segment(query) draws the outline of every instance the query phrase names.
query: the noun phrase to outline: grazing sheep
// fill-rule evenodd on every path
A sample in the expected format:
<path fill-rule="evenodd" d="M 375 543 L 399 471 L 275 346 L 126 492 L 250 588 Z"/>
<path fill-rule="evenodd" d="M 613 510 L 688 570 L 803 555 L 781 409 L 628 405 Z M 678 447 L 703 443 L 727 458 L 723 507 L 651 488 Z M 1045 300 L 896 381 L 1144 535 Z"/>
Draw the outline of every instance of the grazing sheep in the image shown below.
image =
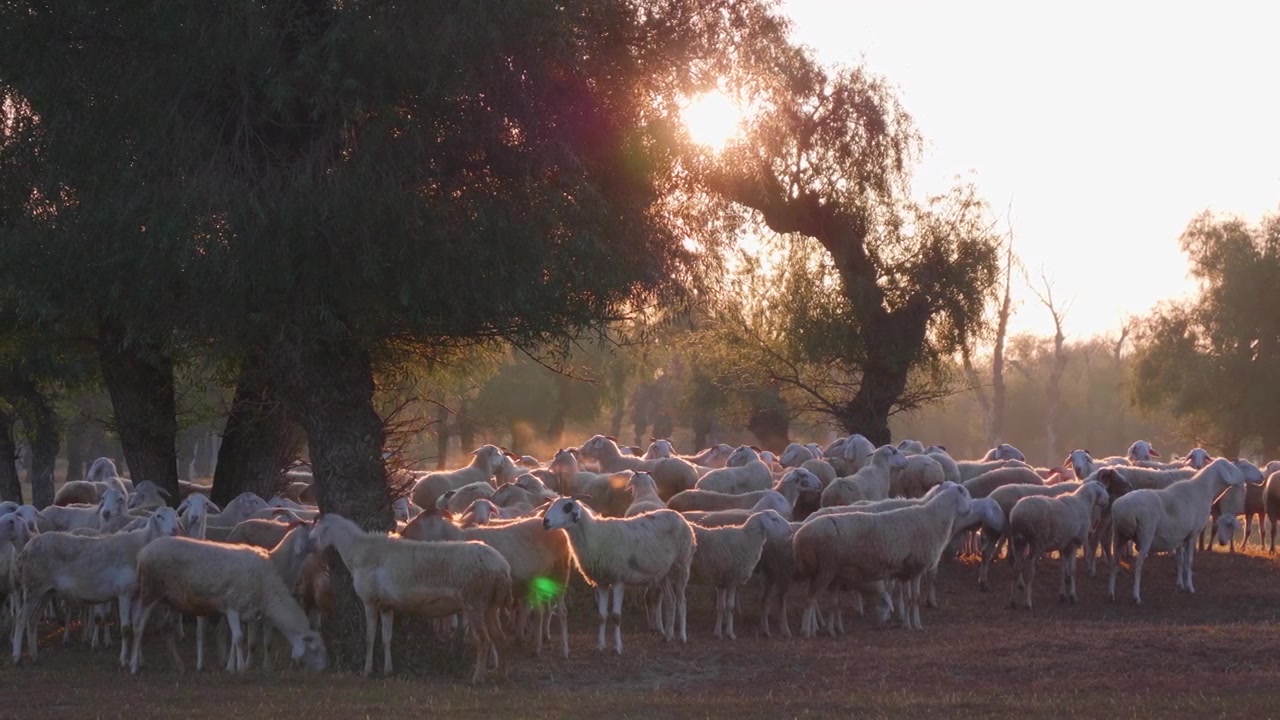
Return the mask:
<path fill-rule="evenodd" d="M 847 505 L 859 500 L 879 500 L 889 497 L 891 486 L 891 474 L 893 470 L 907 467 L 907 459 L 895 446 L 885 445 L 875 450 L 866 464 L 853 475 L 836 479 L 822 491 L 820 506 Z"/>
<path fill-rule="evenodd" d="M 1011 466 L 992 470 L 967 480 L 963 483 L 972 498 L 986 497 L 997 488 L 1005 485 L 1018 484 L 1045 485 L 1044 480 L 1035 470 L 1025 466 Z"/>
<path fill-rule="evenodd" d="M 693 489 L 730 494 L 739 494 L 767 490 L 774 484 L 773 475 L 768 465 L 758 459 L 759 453 L 748 447 L 744 446 L 737 449 L 730 458 L 725 468 L 712 470 L 697 480 Z M 738 460 L 746 460 L 739 464 Z"/>
<path fill-rule="evenodd" d="M 689 584 L 713 586 L 717 594 L 714 638 L 737 639 L 734 630 L 734 613 L 736 606 L 738 589 L 748 581 L 759 561 L 764 544 L 768 539 L 785 540 L 791 533 L 790 524 L 774 510 L 766 510 L 752 514 L 743 524 L 708 528 L 693 525 L 696 548 L 690 568 Z"/>
<path fill-rule="evenodd" d="M 485 445 L 471 452 L 472 460 L 467 466 L 452 471 L 428 473 L 416 482 L 410 496 L 413 503 L 425 510 L 434 509 L 437 498 L 446 492 L 473 483 L 490 481 L 501 466 L 506 455 L 501 449 L 493 445 Z"/>
<path fill-rule="evenodd" d="M 768 493 L 775 492 L 782 494 L 793 509 L 806 493 L 816 494 L 821 491 L 821 481 L 812 473 L 802 468 L 796 468 L 789 471 L 775 485 L 773 489 L 734 495 L 700 490 L 685 491 L 674 496 L 666 503 L 669 508 L 680 512 L 695 511 L 709 511 L 751 508 Z"/>
<path fill-rule="evenodd" d="M 1252 491 L 1257 505 L 1261 504 L 1262 487 L 1265 483 L 1265 478 L 1258 467 L 1247 460 L 1240 459 L 1234 463 L 1241 471 L 1245 478 L 1245 484 L 1227 489 L 1213 501 L 1211 508 L 1211 521 L 1207 529 L 1213 531 L 1220 540 L 1219 544 L 1228 545 L 1230 552 L 1235 553 L 1235 534 L 1241 525 L 1238 518 L 1247 514 L 1247 497 Z M 1205 536 L 1199 535 L 1197 545 L 1199 550 L 1212 549 L 1212 537 L 1205 542 Z"/>
<path fill-rule="evenodd" d="M 1010 605 L 1016 608 L 1018 594 L 1023 593 L 1025 608 L 1032 609 L 1032 591 L 1036 565 L 1042 553 L 1059 550 L 1061 569 L 1060 599 L 1077 604 L 1075 581 L 1076 550 L 1084 546 L 1091 529 L 1109 502 L 1108 490 L 1101 482 L 1089 481 L 1080 485 L 1074 492 L 1053 497 L 1038 495 L 1027 496 L 1018 501 L 1009 515 L 1009 531 L 1010 551 L 1015 561 L 1016 580 L 1011 590 Z"/>
<path fill-rule="evenodd" d="M 179 518 L 173 509 L 165 507 L 157 510 L 147 521 L 143 530 L 99 537 L 82 537 L 63 532 L 42 533 L 31 539 L 16 560 L 17 574 L 22 595 L 22 608 L 13 633 L 13 659 L 15 666 L 21 658 L 24 632 L 31 659 L 37 660 L 36 621 L 53 593 L 81 603 L 94 604 L 117 601 L 122 642 L 119 661 L 122 667 L 126 665 L 131 630 L 132 603 L 137 591 L 136 557 L 144 546 L 159 537 L 177 535 L 180 530 Z"/>
<path fill-rule="evenodd" d="M 1137 440 L 1128 449 L 1126 456 L 1130 462 L 1140 462 L 1151 461 L 1152 458 L 1160 458 L 1159 454 L 1149 442 L 1144 440 Z"/>
<path fill-rule="evenodd" d="M 969 511 L 970 497 L 962 486 L 946 486 L 926 503 L 877 514 L 852 513 L 826 516 L 802 525 L 795 533 L 794 549 L 799 573 L 809 580 L 808 601 L 801 634 L 809 638 L 816 634 L 819 599 L 838 578 L 855 582 L 895 579 L 902 583 L 906 596 L 905 617 L 907 627 L 920 628 L 919 607 L 921 578 L 939 562 L 942 551 L 950 542 L 956 521 Z"/>
<path fill-rule="evenodd" d="M 420 613 L 432 617 L 443 617 L 462 611 L 478 641 L 471 681 L 476 683 L 484 677 L 489 656 L 496 652 L 499 672 L 504 672 L 504 653 L 499 647 L 504 637 L 498 612 L 511 601 L 510 566 L 500 553 L 482 542 L 420 542 L 364 532 L 354 522 L 335 514 L 326 514 L 317 520 L 310 537 L 318 552 L 333 546 L 351 573 L 355 591 L 364 604 L 366 625 L 366 652 L 364 676 L 372 674 L 374 641 L 380 616 L 385 673 L 392 673 L 391 648 L 393 615 L 395 611 Z"/>
<path fill-rule="evenodd" d="M 1026 462 L 1026 459 L 1023 453 L 1013 446 L 1007 443 L 1002 443 L 987 451 L 982 460 L 985 462 L 1001 460 L 1014 460 Z"/>
<path fill-rule="evenodd" d="M 623 517 L 629 517 L 660 509 L 665 509 L 666 505 L 658 495 L 655 480 L 646 472 L 637 472 L 630 478 L 626 487 L 633 495 L 633 501 L 625 512 Z"/>
<path fill-rule="evenodd" d="M 131 672 L 137 674 L 141 664 L 141 640 L 150 614 L 161 601 L 178 611 L 203 616 L 221 613 L 228 621 L 232 639 L 231 670 L 243 671 L 249 666 L 241 620 L 247 621 L 261 615 L 286 637 L 292 646 L 291 657 L 317 672 L 327 667 L 327 653 L 319 634 L 311 629 L 305 614 L 263 550 L 243 545 L 225 545 L 184 537 L 161 537 L 143 548 L 137 558 L 138 605 L 140 609 L 132 649 Z M 172 632 L 165 632 L 166 644 L 176 665 L 182 670 L 182 661 L 175 646 Z"/>
<path fill-rule="evenodd" d="M 603 435 L 595 435 L 579 446 L 581 456 L 598 461 L 604 473 L 613 473 L 625 470 L 648 472 L 653 477 L 658 488 L 659 496 L 668 501 L 676 493 L 693 488 L 698 480 L 698 473 L 694 465 L 683 459 L 676 457 L 651 460 L 623 456 L 620 451 L 616 442 Z"/>
<path fill-rule="evenodd" d="M 560 498 L 544 514 L 543 525 L 546 530 L 564 529 L 568 534 L 574 560 L 584 580 L 595 589 L 600 622 L 597 649 L 604 650 L 607 622 L 614 620 L 614 650 L 621 655 L 620 616 L 625 585 L 657 586 L 661 592 L 663 613 L 660 619 L 664 636 L 669 641 L 673 639 L 677 620 L 681 642 L 687 642 L 686 603 L 685 592 L 695 548 L 694 534 L 688 523 L 676 511 L 660 510 L 625 519 L 597 517 L 590 509 L 572 498 Z"/>
<path fill-rule="evenodd" d="M 1177 551 L 1177 588 L 1194 594 L 1192 575 L 1193 540 L 1208 516 L 1213 499 L 1226 488 L 1242 484 L 1245 478 L 1240 469 L 1226 459 L 1218 458 L 1192 477 L 1160 490 L 1144 489 L 1135 490 L 1117 499 L 1112 505 L 1112 554 L 1108 596 L 1114 602 L 1116 578 L 1119 572 L 1118 551 L 1125 542 L 1133 540 L 1138 548 L 1133 566 L 1134 578 L 1133 596 L 1135 603 L 1141 604 L 1141 571 L 1147 555 L 1151 552 Z"/>

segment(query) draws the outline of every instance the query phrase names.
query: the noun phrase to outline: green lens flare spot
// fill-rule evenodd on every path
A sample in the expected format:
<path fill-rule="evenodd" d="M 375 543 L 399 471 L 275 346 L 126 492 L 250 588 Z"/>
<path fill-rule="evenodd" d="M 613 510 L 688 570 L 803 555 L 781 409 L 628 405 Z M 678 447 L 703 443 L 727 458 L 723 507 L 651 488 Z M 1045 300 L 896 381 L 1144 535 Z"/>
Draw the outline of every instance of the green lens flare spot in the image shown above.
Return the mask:
<path fill-rule="evenodd" d="M 563 593 L 564 589 L 562 585 L 551 578 L 543 577 L 537 577 L 529 584 L 528 599 L 530 605 L 538 606 L 548 604 L 554 601 Z"/>

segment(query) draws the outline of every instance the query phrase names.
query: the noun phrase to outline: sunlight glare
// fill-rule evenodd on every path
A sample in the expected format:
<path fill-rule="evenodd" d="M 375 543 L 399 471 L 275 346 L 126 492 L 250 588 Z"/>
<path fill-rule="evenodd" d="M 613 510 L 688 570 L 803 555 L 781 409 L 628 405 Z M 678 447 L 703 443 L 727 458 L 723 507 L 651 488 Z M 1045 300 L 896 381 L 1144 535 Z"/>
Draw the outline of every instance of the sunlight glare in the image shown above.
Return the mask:
<path fill-rule="evenodd" d="M 740 134 L 743 124 L 743 110 L 733 99 L 719 90 L 706 93 L 690 100 L 681 110 L 681 118 L 692 141 L 713 151 L 720 151 L 733 139 Z"/>

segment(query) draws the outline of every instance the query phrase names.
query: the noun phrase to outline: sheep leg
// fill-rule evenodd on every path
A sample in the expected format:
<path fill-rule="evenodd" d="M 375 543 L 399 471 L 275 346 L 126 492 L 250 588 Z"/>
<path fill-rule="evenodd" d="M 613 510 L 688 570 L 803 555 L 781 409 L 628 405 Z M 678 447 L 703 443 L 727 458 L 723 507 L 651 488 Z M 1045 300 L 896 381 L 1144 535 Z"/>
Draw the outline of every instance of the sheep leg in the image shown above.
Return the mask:
<path fill-rule="evenodd" d="M 938 609 L 939 605 L 936 594 L 936 580 L 939 568 L 935 565 L 926 572 L 924 578 L 927 588 L 927 607 L 934 609 Z"/>
<path fill-rule="evenodd" d="M 181 623 L 181 615 L 171 608 L 166 608 L 164 620 L 162 624 L 162 634 L 164 638 L 166 647 L 173 662 L 179 673 L 185 673 L 185 667 L 177 648 L 175 637 L 175 617 L 177 623 Z M 141 633 L 138 633 L 138 637 L 141 637 Z"/>
<path fill-rule="evenodd" d="M 763 637 L 767 638 L 771 637 L 770 632 L 770 620 L 769 616 L 772 609 L 773 601 L 773 589 L 772 584 L 766 577 L 763 582 L 761 598 L 760 631 Z"/>
<path fill-rule="evenodd" d="M 1140 544 L 1137 555 L 1133 563 L 1134 583 L 1132 596 L 1135 604 L 1141 605 L 1141 597 L 1140 590 L 1142 569 L 1150 547 L 1150 540 Z"/>
<path fill-rule="evenodd" d="M 118 603 L 121 639 L 121 647 L 119 659 L 119 663 L 122 668 L 129 666 L 129 653 L 133 630 L 131 623 L 132 599 L 128 594 L 118 596 Z"/>
<path fill-rule="evenodd" d="M 257 621 L 261 628 L 262 646 L 263 669 L 269 671 L 273 669 L 273 665 L 270 650 L 270 641 L 275 628 L 264 618 Z"/>
<path fill-rule="evenodd" d="M 989 590 L 988 579 L 989 569 L 995 557 L 996 545 L 1000 537 L 984 533 L 983 537 L 982 554 L 978 578 L 979 590 L 985 592 Z"/>
<path fill-rule="evenodd" d="M 136 675 L 139 671 L 141 664 L 141 641 L 146 625 L 151 614 L 158 603 L 157 601 L 141 606 L 138 615 L 137 622 L 134 628 L 132 648 L 132 656 L 130 664 L 130 672 Z"/>
<path fill-rule="evenodd" d="M 1067 598 L 1071 605 L 1077 604 L 1077 595 L 1075 583 L 1076 563 L 1076 554 L 1074 546 L 1070 551 L 1065 559 L 1064 570 L 1064 581 L 1067 592 Z"/>
<path fill-rule="evenodd" d="M 726 634 L 729 640 L 736 640 L 736 636 L 734 630 L 734 616 L 736 607 L 737 595 L 737 585 L 731 585 L 727 591 L 727 597 L 725 610 L 727 615 L 727 628 Z"/>
<path fill-rule="evenodd" d="M 723 637 L 722 630 L 723 617 L 725 609 L 727 591 L 725 588 L 715 587 L 716 597 L 716 613 L 713 637 L 720 639 Z"/>
<path fill-rule="evenodd" d="M 196 616 L 196 668 L 197 672 L 203 671 L 204 667 L 205 641 L 205 634 L 207 618 L 203 616 Z"/>
<path fill-rule="evenodd" d="M 377 632 L 377 612 L 373 604 L 366 601 L 364 605 L 366 624 L 366 656 L 363 674 L 366 678 L 373 673 L 373 658 L 374 648 Z"/>
<path fill-rule="evenodd" d="M 1185 574 L 1185 588 L 1188 593 L 1194 594 L 1195 590 L 1193 580 L 1193 570 L 1194 550 L 1189 541 L 1186 546 L 1184 562 Z M 1234 553 L 1234 546 L 1232 550 Z"/>
<path fill-rule="evenodd" d="M 595 590 L 597 602 L 599 623 L 598 636 L 597 651 L 603 651 L 605 648 L 605 640 L 608 616 L 609 597 L 611 586 L 597 587 Z"/>
<path fill-rule="evenodd" d="M 608 617 L 614 623 L 614 644 L 616 653 L 620 655 L 622 652 L 622 644 L 620 628 L 621 612 L 625 588 L 625 584 L 621 583 L 615 583 L 612 587 L 612 610 Z"/>
<path fill-rule="evenodd" d="M 243 627 L 239 613 L 229 609 L 225 614 L 231 631 L 231 643 L 233 651 L 231 655 L 235 663 L 234 670 L 239 673 L 247 669 L 246 640 Z"/>
<path fill-rule="evenodd" d="M 561 633 L 562 649 L 562 656 L 567 659 L 569 656 L 569 639 L 567 624 L 567 608 L 563 594 L 558 598 L 557 603 L 559 610 L 559 625 Z"/>
<path fill-rule="evenodd" d="M 916 575 L 908 581 L 910 597 L 911 617 L 912 623 L 910 627 L 914 629 L 924 629 L 920 617 L 920 611 L 922 592 L 922 584 L 924 573 Z"/>
<path fill-rule="evenodd" d="M 535 656 L 540 656 L 544 637 L 544 622 L 550 619 L 550 606 L 545 604 L 539 604 L 536 609 L 535 652 Z M 521 608 L 522 617 L 526 617 L 534 614 L 534 608 L 529 607 L 527 603 L 522 603 Z"/>
<path fill-rule="evenodd" d="M 382 646 L 384 653 L 384 674 L 390 676 L 393 671 L 391 651 L 391 646 L 393 630 L 393 611 L 389 609 L 385 609 L 381 611 L 381 632 Z M 475 628 L 479 632 L 483 628 Z M 485 653 L 487 657 L 487 648 L 485 648 Z"/>

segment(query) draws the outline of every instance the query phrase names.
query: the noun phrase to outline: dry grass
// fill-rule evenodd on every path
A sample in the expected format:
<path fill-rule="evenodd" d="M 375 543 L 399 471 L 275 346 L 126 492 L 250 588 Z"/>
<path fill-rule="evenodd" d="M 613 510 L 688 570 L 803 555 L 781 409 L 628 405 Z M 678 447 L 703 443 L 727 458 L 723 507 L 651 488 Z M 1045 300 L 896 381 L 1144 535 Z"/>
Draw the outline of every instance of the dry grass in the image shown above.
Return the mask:
<path fill-rule="evenodd" d="M 1144 585 L 1146 606 L 1105 602 L 1103 580 L 1080 577 L 1081 604 L 1072 608 L 1056 603 L 1057 562 L 1041 563 L 1034 612 L 1006 609 L 1011 570 L 1001 563 L 993 572 L 993 593 L 977 592 L 975 565 L 951 564 L 941 572 L 940 609 L 924 612 L 925 631 L 879 630 L 854 621 L 846 638 L 767 640 L 756 637 L 758 590 L 748 590 L 748 610 L 738 642 L 712 640 L 708 592 L 694 593 L 689 646 L 669 646 L 643 632 L 643 619 L 633 612 L 624 616 L 624 656 L 594 653 L 595 625 L 586 597 L 574 593 L 572 659 L 533 659 L 524 647 L 513 650 L 509 680 L 472 688 L 459 677 L 411 676 L 371 680 L 343 674 L 312 675 L 291 671 L 234 677 L 218 672 L 175 674 L 157 641 L 149 641 L 151 666 L 137 679 L 115 668 L 115 653 L 47 643 L 39 667 L 0 665 L 0 716 L 50 719 L 102 717 L 271 718 L 408 716 L 561 718 L 846 717 L 1154 717 L 1274 716 L 1280 706 L 1280 657 L 1277 652 L 1280 561 L 1255 553 L 1197 555 L 1197 596 L 1174 593 L 1172 558 L 1150 560 Z M 1132 577 L 1122 572 L 1120 588 L 1126 598 Z"/>

